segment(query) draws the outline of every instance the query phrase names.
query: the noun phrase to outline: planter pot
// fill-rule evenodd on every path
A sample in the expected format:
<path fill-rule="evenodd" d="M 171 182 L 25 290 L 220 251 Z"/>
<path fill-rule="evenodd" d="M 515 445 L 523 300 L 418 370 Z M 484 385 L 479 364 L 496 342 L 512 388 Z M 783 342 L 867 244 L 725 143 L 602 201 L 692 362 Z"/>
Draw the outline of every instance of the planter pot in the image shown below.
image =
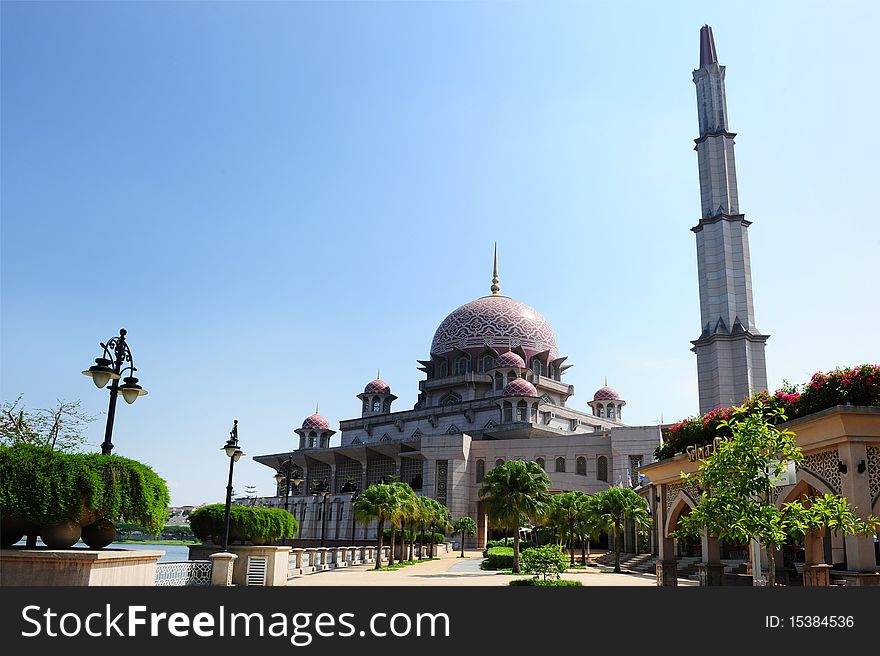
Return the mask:
<path fill-rule="evenodd" d="M 53 549 L 67 549 L 77 542 L 81 536 L 81 528 L 77 522 L 63 522 L 57 524 L 45 525 L 41 527 L 39 532 L 42 540 L 47 546 Z"/>
<path fill-rule="evenodd" d="M 104 519 L 100 519 L 82 528 L 81 535 L 83 542 L 93 549 L 101 549 L 109 545 L 115 540 L 116 534 L 116 529 L 114 524 L 108 520 Z"/>
<path fill-rule="evenodd" d="M 0 521 L 0 548 L 5 548 L 10 547 L 23 538 L 25 535 L 36 531 L 37 527 L 25 520 L 10 518 L 5 518 Z"/>
<path fill-rule="evenodd" d="M 267 542 L 266 538 L 262 537 L 254 537 L 250 540 L 252 545 L 257 546 L 262 546 L 266 544 Z"/>

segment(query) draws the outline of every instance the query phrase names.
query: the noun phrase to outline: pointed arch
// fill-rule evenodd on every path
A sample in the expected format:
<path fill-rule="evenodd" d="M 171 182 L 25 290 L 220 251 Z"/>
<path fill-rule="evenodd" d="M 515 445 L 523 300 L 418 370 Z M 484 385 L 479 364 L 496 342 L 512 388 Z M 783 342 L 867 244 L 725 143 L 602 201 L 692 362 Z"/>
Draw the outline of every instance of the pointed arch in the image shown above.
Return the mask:
<path fill-rule="evenodd" d="M 671 511 L 668 513 L 664 527 L 664 535 L 668 537 L 670 533 L 677 528 L 679 519 L 682 515 L 696 507 L 694 500 L 683 490 L 680 490 L 671 507 Z"/>

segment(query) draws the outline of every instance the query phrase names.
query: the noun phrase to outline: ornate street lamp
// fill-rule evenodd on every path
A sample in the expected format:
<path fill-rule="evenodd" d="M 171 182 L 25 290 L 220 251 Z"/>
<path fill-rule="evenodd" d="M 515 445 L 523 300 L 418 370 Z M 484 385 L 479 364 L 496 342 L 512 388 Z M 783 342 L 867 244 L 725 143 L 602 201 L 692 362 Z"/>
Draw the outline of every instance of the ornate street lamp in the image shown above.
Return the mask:
<path fill-rule="evenodd" d="M 112 380 L 110 391 L 110 401 L 105 432 L 105 438 L 101 446 L 103 455 L 111 454 L 113 445 L 111 440 L 114 422 L 117 397 L 120 392 L 127 404 L 133 404 L 138 397 L 149 393 L 138 384 L 138 378 L 133 376 L 137 370 L 133 363 L 132 355 L 125 338 L 127 332 L 124 328 L 119 330 L 119 336 L 111 338 L 107 343 L 99 343 L 103 350 L 103 356 L 95 359 L 96 364 L 81 373 L 90 377 L 98 388 L 103 388 Z M 124 372 L 129 372 L 130 376 L 122 378 Z M 124 384 L 119 385 L 121 377 Z"/>
<path fill-rule="evenodd" d="M 226 553 L 228 546 L 230 515 L 231 504 L 233 487 L 232 487 L 234 463 L 238 461 L 244 455 L 238 444 L 238 431 L 237 426 L 238 422 L 236 418 L 229 439 L 222 448 L 230 460 L 224 520 L 224 530 L 222 544 L 222 551 Z"/>
<path fill-rule="evenodd" d="M 321 534 L 320 545 L 322 548 L 325 544 L 326 512 L 326 505 L 327 499 L 330 495 L 329 486 L 325 480 L 320 483 L 316 483 L 313 487 L 313 496 L 318 497 L 323 496 L 322 504 L 321 527 Z"/>
<path fill-rule="evenodd" d="M 289 511 L 289 497 L 291 488 L 291 484 L 295 487 L 300 485 L 303 481 L 303 478 L 296 478 L 292 477 L 292 456 L 289 456 L 286 462 L 286 475 L 279 473 L 274 477 L 277 485 L 281 485 L 282 481 L 286 481 L 285 488 L 285 502 L 284 507 L 285 511 Z"/>

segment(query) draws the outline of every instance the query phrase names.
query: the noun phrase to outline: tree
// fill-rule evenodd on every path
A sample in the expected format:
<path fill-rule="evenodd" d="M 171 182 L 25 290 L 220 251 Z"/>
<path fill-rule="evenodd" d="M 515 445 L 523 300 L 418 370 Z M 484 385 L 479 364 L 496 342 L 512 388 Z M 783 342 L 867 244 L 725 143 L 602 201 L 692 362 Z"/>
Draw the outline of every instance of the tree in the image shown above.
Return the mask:
<path fill-rule="evenodd" d="M 395 543 L 396 533 L 398 528 L 402 531 L 410 509 L 410 504 L 414 502 L 415 495 L 411 487 L 407 484 L 399 482 L 394 482 L 387 484 L 392 488 L 393 496 L 393 506 L 390 511 L 389 517 L 389 521 L 391 528 L 391 546 L 389 562 L 389 566 L 394 564 L 395 558 Z M 405 541 L 401 535 L 401 561 L 404 560 Z"/>
<path fill-rule="evenodd" d="M 95 420 L 98 416 L 88 414 L 83 410 L 79 401 L 56 400 L 56 404 L 50 408 L 39 409 L 31 411 L 20 405 L 22 396 L 20 395 L 14 402 L 4 401 L 0 413 L 0 443 L 8 445 L 24 443 L 46 446 L 61 452 L 78 452 L 85 443 L 84 433 L 87 426 Z"/>
<path fill-rule="evenodd" d="M 596 526 L 612 534 L 615 545 L 615 559 L 614 572 L 620 573 L 620 554 L 621 550 L 620 537 L 627 518 L 638 527 L 649 527 L 651 523 L 646 500 L 630 488 L 619 486 L 604 490 L 594 495 L 594 500 L 590 506 L 592 520 Z"/>
<path fill-rule="evenodd" d="M 603 523 L 599 514 L 595 511 L 594 506 L 596 502 L 594 496 L 585 495 L 583 502 L 579 505 L 575 523 L 575 531 L 581 543 L 581 564 L 586 566 L 590 551 L 590 542 L 598 539 L 603 530 Z"/>
<path fill-rule="evenodd" d="M 561 524 L 568 537 L 568 546 L 570 554 L 570 564 L 574 566 L 575 529 L 581 509 L 588 495 L 580 491 L 571 491 L 551 496 L 551 503 L 553 507 L 551 515 L 555 520 L 557 524 Z"/>
<path fill-rule="evenodd" d="M 786 419 L 782 410 L 759 403 L 734 408 L 722 425 L 731 437 L 719 440 L 718 446 L 694 474 L 681 474 L 684 480 L 694 482 L 703 490 L 699 504 L 680 520 L 676 537 L 696 536 L 705 531 L 723 541 L 745 543 L 755 538 L 768 552 L 768 582 L 775 583 L 775 552 L 789 538 L 802 539 L 809 531 L 830 529 L 835 532 L 852 534 L 875 532 L 879 524 L 873 515 L 866 521 L 860 520 L 848 506 L 845 497 L 830 494 L 800 499 L 777 508 L 771 496 L 774 481 L 787 469 L 789 463 L 800 461 L 804 457 L 795 443 L 793 431 L 776 427 Z"/>
<path fill-rule="evenodd" d="M 539 575 L 543 576 L 543 580 L 546 581 L 548 575 L 554 575 L 556 579 L 560 579 L 560 574 L 566 571 L 566 555 L 560 546 L 556 544 L 539 547 L 534 547 L 526 549 L 523 553 L 522 559 L 524 571 L 535 574 L 536 579 Z"/>
<path fill-rule="evenodd" d="M 478 493 L 485 504 L 487 514 L 494 525 L 512 530 L 514 539 L 513 573 L 520 573 L 519 553 L 520 549 L 519 529 L 524 520 L 536 521 L 545 514 L 549 500 L 548 492 L 550 481 L 543 469 L 534 461 L 510 460 L 496 467 L 487 473 Z"/>
<path fill-rule="evenodd" d="M 397 507 L 397 493 L 391 484 L 375 484 L 370 486 L 360 494 L 354 505 L 355 516 L 367 525 L 374 519 L 378 521 L 377 538 L 378 545 L 375 569 L 379 570 L 382 566 L 383 535 L 385 523 L 390 520 Z"/>
<path fill-rule="evenodd" d="M 465 558 L 465 536 L 472 536 L 476 534 L 477 530 L 476 522 L 470 516 L 464 516 L 455 520 L 452 525 L 452 530 L 457 533 L 461 533 L 461 558 Z"/>

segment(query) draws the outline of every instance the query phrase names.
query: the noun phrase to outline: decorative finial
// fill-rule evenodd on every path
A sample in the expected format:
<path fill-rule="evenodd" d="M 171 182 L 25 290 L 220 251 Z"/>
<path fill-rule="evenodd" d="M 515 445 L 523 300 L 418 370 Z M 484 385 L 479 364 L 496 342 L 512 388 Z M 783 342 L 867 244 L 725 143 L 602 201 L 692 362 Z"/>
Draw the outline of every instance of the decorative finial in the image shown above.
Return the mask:
<path fill-rule="evenodd" d="M 316 405 L 315 414 L 318 414 L 319 412 L 319 402 L 316 401 Z"/>
<path fill-rule="evenodd" d="M 380 370 L 381 369 L 377 368 L 377 372 L 376 379 L 379 380 L 380 380 Z"/>
<path fill-rule="evenodd" d="M 607 374 L 605 377 L 605 386 L 607 387 L 608 385 Z"/>
<path fill-rule="evenodd" d="M 700 68 L 718 62 L 718 59 L 712 29 L 709 25 L 704 25 L 700 31 Z"/>
<path fill-rule="evenodd" d="M 497 242 L 495 242 L 494 251 L 494 262 L 492 284 L 490 289 L 492 294 L 496 295 L 500 293 L 498 270 L 497 246 Z"/>

